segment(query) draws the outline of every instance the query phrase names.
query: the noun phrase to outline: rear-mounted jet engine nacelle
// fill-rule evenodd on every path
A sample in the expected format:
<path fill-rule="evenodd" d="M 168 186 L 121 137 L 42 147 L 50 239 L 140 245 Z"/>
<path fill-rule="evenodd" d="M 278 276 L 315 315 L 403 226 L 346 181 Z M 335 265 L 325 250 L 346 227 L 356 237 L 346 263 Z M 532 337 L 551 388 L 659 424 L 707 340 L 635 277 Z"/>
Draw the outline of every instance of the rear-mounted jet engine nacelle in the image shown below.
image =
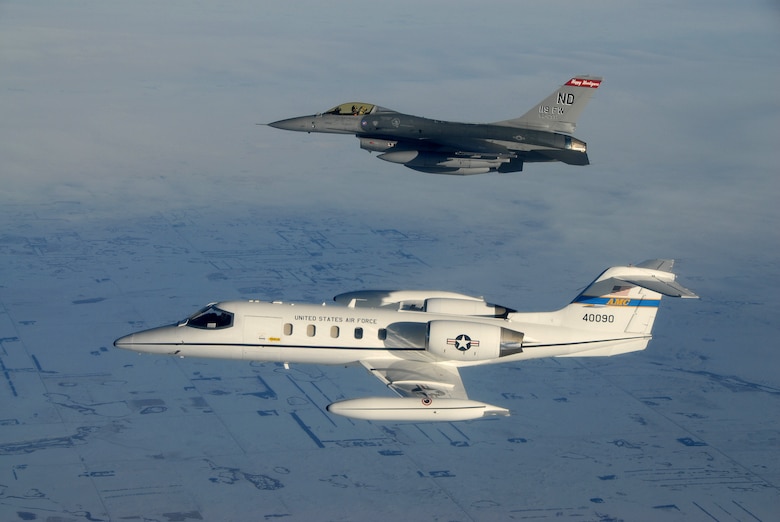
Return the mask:
<path fill-rule="evenodd" d="M 426 342 L 426 350 L 441 359 L 463 361 L 474 361 L 495 359 L 499 357 L 521 352 L 523 334 L 494 325 L 461 321 L 435 320 L 428 323 Z"/>
<path fill-rule="evenodd" d="M 425 300 L 424 311 L 432 313 L 471 316 L 501 317 L 506 314 L 507 309 L 503 307 L 490 304 L 481 299 L 438 298 L 429 298 Z"/>

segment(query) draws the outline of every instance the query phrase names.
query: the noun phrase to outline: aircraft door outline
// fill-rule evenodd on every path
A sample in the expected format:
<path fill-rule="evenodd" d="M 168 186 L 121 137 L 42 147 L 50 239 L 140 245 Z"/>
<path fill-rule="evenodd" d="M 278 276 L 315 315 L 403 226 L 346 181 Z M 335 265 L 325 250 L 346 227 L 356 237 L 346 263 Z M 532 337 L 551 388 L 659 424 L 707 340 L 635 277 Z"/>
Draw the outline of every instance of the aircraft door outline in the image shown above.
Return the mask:
<path fill-rule="evenodd" d="M 282 318 L 278 317 L 262 316 L 254 316 L 248 315 L 244 317 L 244 343 L 250 345 L 280 343 L 282 334 Z"/>

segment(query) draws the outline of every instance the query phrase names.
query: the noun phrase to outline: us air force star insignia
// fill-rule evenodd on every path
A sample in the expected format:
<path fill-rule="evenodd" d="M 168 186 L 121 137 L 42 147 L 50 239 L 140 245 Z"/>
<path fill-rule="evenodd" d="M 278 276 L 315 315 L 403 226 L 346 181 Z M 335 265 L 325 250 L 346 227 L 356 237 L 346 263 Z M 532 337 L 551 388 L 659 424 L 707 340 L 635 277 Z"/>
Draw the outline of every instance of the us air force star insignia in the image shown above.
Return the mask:
<path fill-rule="evenodd" d="M 464 334 L 460 334 L 454 339 L 448 339 L 447 341 L 449 345 L 454 345 L 457 350 L 466 352 L 465 351 L 469 350 L 473 346 L 479 346 L 479 341 L 471 339 L 468 335 Z"/>

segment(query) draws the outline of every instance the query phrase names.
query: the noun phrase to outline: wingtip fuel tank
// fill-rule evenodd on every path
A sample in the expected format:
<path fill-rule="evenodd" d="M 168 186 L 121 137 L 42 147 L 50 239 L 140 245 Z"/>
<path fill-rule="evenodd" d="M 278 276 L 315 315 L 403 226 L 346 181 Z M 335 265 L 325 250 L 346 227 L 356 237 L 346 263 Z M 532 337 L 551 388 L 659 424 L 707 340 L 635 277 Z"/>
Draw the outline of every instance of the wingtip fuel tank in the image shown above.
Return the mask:
<path fill-rule="evenodd" d="M 493 416 L 510 416 L 509 410 L 481 402 L 465 399 L 446 399 L 410 397 L 366 397 L 335 402 L 326 407 L 328 412 L 351 418 L 365 420 L 392 421 L 414 421 L 418 422 L 435 421 L 457 421 L 470 420 Z"/>

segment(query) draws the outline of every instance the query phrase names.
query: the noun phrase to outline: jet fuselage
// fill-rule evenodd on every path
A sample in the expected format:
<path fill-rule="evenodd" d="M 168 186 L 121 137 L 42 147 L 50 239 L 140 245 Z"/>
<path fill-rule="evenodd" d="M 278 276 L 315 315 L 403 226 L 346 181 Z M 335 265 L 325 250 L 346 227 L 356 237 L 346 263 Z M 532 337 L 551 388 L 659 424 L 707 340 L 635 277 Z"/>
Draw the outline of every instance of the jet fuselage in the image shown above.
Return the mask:
<path fill-rule="evenodd" d="M 356 135 L 361 141 L 361 148 L 382 153 L 378 158 L 411 167 L 433 167 L 448 158 L 459 159 L 476 168 L 487 165 L 494 170 L 509 172 L 510 166 L 522 169 L 522 162 L 536 162 L 561 161 L 573 165 L 588 165 L 587 143 L 566 134 L 492 124 L 461 123 L 431 119 L 378 108 L 376 113 L 352 116 L 325 114 L 317 114 L 283 120 L 269 124 L 276 128 L 297 131 Z M 518 153 L 522 153 L 522 161 L 517 161 Z"/>
<path fill-rule="evenodd" d="M 224 322 L 197 319 L 203 311 L 177 324 L 155 328 L 120 338 L 114 343 L 118 348 L 183 357 L 207 357 L 272 362 L 345 365 L 372 358 L 446 362 L 458 366 L 462 366 L 566 355 L 610 345 L 638 341 L 645 344 L 651 337 L 629 333 L 616 333 L 605 338 L 598 330 L 555 326 L 545 313 L 510 313 L 507 318 L 434 313 L 419 311 L 312 305 L 292 303 L 249 301 L 230 301 L 212 304 L 210 314 L 224 314 Z M 451 341 L 464 334 L 476 342 L 462 350 Z M 523 321 L 525 315 L 532 321 Z"/>

